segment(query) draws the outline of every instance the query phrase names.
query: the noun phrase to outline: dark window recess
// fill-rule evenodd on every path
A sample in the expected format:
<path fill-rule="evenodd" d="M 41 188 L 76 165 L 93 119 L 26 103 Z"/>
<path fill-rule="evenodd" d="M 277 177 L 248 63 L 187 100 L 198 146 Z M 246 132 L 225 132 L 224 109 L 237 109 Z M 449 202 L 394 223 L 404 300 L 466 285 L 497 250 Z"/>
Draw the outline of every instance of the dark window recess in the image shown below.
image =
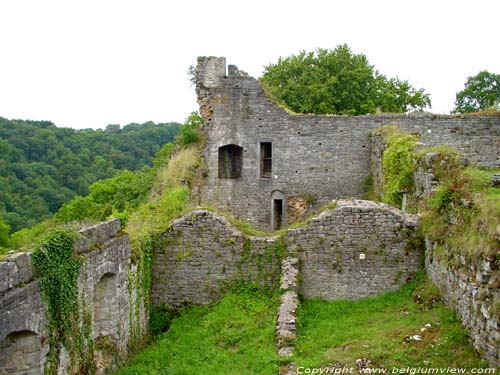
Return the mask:
<path fill-rule="evenodd" d="M 281 199 L 274 199 L 273 202 L 273 229 L 276 230 L 280 229 L 282 225 L 283 215 L 283 200 Z"/>
<path fill-rule="evenodd" d="M 261 164 L 260 162 L 261 170 L 261 177 L 264 178 L 271 178 L 272 174 L 272 143 L 270 142 L 264 142 L 260 143 L 260 154 Z"/>
<path fill-rule="evenodd" d="M 218 153 L 218 179 L 237 179 L 241 178 L 242 168 L 242 154 L 243 148 L 233 144 L 220 147 Z"/>

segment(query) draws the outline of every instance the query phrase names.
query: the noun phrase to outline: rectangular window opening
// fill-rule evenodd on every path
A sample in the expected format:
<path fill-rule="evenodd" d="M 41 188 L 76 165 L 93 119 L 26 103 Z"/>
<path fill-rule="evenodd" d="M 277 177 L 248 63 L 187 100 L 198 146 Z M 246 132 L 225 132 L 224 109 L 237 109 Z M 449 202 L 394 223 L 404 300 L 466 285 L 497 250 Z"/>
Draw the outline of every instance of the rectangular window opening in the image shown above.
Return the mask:
<path fill-rule="evenodd" d="M 270 142 L 261 142 L 260 145 L 260 158 L 261 174 L 261 178 L 271 178 L 272 176 L 272 143 Z"/>

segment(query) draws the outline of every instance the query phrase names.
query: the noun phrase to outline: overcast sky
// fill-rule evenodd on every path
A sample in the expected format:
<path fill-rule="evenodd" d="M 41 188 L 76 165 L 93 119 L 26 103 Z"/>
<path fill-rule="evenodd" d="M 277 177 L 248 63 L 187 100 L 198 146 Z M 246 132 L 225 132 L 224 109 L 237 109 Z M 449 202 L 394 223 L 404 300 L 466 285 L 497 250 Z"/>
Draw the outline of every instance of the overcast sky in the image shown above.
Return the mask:
<path fill-rule="evenodd" d="M 249 2 L 209 0 L 200 1 L 108 0 L 0 0 L 0 116 L 10 118 L 49 120 L 59 126 L 79 128 L 103 128 L 108 124 L 183 121 L 190 112 L 199 109 L 186 72 L 199 55 L 225 56 L 228 62 L 256 77 L 260 76 L 264 65 L 304 49 L 309 51 L 318 47 L 332 49 L 338 44 L 347 43 L 355 53 L 364 53 L 380 72 L 388 76 L 397 76 L 430 93 L 434 113 L 449 113 L 453 106 L 456 92 L 462 89 L 467 77 L 485 69 L 500 74 L 500 0 L 447 0 L 391 1 L 387 0 L 299 1 L 254 0 Z"/>

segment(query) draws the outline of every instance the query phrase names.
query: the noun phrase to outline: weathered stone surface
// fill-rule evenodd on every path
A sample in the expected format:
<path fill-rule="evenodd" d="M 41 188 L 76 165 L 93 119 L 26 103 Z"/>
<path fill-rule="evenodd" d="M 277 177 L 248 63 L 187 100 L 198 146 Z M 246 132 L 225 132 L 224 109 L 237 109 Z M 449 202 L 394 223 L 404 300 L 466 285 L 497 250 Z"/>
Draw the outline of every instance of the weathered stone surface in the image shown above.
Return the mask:
<path fill-rule="evenodd" d="M 484 358 L 489 361 L 491 366 L 500 366 L 499 342 L 500 336 L 500 312 L 498 308 L 500 304 L 500 271 L 494 262 L 483 259 L 478 259 L 467 262 L 463 261 L 458 267 L 451 267 L 440 257 L 434 255 L 434 244 L 427 239 L 426 244 L 426 271 L 433 282 L 438 286 L 446 303 L 458 313 L 464 326 L 467 328 L 475 346 L 482 352 Z M 491 282 L 492 278 L 496 281 Z"/>
<path fill-rule="evenodd" d="M 328 299 L 365 297 L 396 289 L 407 281 L 422 264 L 423 250 L 411 247 L 415 236 L 416 217 L 386 205 L 365 201 L 338 201 L 337 208 L 323 212 L 302 228 L 289 230 L 283 239 L 290 253 L 295 254 L 301 263 L 301 291 L 307 297 L 317 297 Z M 277 278 L 280 272 L 278 259 L 274 250 L 275 239 L 245 236 L 223 217 L 209 211 L 196 210 L 174 221 L 156 246 L 153 262 L 153 274 L 151 298 L 153 304 L 175 307 L 192 304 L 207 304 L 219 298 L 225 287 L 236 280 L 245 280 L 277 287 Z M 283 278 L 282 285 L 285 291 L 297 289 L 297 282 Z"/>
<path fill-rule="evenodd" d="M 273 249 L 275 238 L 261 238 L 250 236 L 245 236 L 224 217 L 205 210 L 196 210 L 174 221 L 158 243 L 154 253 L 153 266 L 151 300 L 154 305 L 164 305 L 175 307 L 192 304 L 207 304 L 219 298 L 224 290 L 236 280 L 243 280 L 273 287 L 277 286 L 279 275 L 279 262 Z"/>
<path fill-rule="evenodd" d="M 276 191 L 282 192 L 286 201 L 305 193 L 316 197 L 316 201 L 307 214 L 318 209 L 334 198 L 362 197 L 361 185 L 370 172 L 371 151 L 369 134 L 374 129 L 387 124 L 393 124 L 411 133 L 419 133 L 421 142 L 429 146 L 446 144 L 460 149 L 470 161 L 483 166 L 495 166 L 498 162 L 498 151 L 500 147 L 500 115 L 473 116 L 415 115 L 322 116 L 316 115 L 289 115 L 283 109 L 272 104 L 264 94 L 257 80 L 233 69 L 226 75 L 225 59 L 199 58 L 197 72 L 197 91 L 201 114 L 207 113 L 205 130 L 209 137 L 203 154 L 208 173 L 207 182 L 202 190 L 203 202 L 263 228 L 271 227 L 271 194 Z M 218 179 L 218 148 L 231 143 L 243 147 L 243 161 L 240 179 Z M 260 142 L 272 142 L 272 178 L 260 178 Z M 289 222 L 289 210 L 286 206 L 283 215 L 283 223 Z"/>
<path fill-rule="evenodd" d="M 282 261 L 280 290 L 282 291 L 281 302 L 278 312 L 276 332 L 276 345 L 279 357 L 288 357 L 292 355 L 296 340 L 297 334 L 297 309 L 299 304 L 298 295 L 298 269 L 299 263 L 297 258 L 287 257 Z"/>
<path fill-rule="evenodd" d="M 310 225 L 297 229 L 289 230 L 286 239 L 288 250 L 299 258 L 301 265 L 301 283 L 300 290 L 306 298 L 319 297 L 327 300 L 342 299 L 355 299 L 379 294 L 389 290 L 395 290 L 405 283 L 423 264 L 423 249 L 413 246 L 417 219 L 416 215 L 410 215 L 384 204 L 358 200 L 339 200 L 335 209 L 325 211 L 311 221 Z"/>
<path fill-rule="evenodd" d="M 78 281 L 78 299 L 81 318 L 91 316 L 91 340 L 97 340 L 104 337 L 115 346 L 119 359 L 127 355 L 127 344 L 131 342 L 133 333 L 138 338 L 145 333 L 147 320 L 142 298 L 143 292 L 136 290 L 143 285 L 136 282 L 129 287 L 129 282 L 137 279 L 137 267 L 130 262 L 130 244 L 127 236 L 119 234 L 120 220 L 113 220 L 80 230 L 81 238 L 76 242 L 74 252 L 83 256 L 82 266 Z M 0 264 L 0 374 L 41 374 L 48 350 L 46 306 L 40 292 L 38 281 L 33 279 L 31 253 L 18 253 L 10 256 Z M 67 373 L 72 365 L 70 355 L 65 348 L 61 352 L 59 374 Z M 104 370 L 98 366 L 98 374 Z M 106 363 L 113 364 L 113 360 Z"/>

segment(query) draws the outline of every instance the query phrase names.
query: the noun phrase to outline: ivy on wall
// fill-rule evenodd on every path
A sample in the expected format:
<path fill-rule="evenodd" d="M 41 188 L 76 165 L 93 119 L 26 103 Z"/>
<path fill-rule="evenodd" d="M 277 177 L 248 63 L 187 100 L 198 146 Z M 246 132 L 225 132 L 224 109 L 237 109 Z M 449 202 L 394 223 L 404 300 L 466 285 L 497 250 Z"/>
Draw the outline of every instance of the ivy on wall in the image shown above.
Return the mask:
<path fill-rule="evenodd" d="M 54 229 L 48 233 L 36 247 L 33 253 L 33 261 L 35 276 L 39 281 L 42 295 L 47 304 L 49 353 L 46 364 L 45 373 L 56 374 L 58 369 L 60 353 L 63 346 L 68 350 L 71 358 L 76 360 L 71 363 L 81 363 L 81 367 L 87 365 L 81 361 L 83 350 L 83 342 L 79 329 L 78 291 L 77 282 L 82 262 L 73 252 L 73 244 L 79 234 L 68 229 Z"/>
<path fill-rule="evenodd" d="M 415 169 L 414 151 L 418 137 L 398 130 L 393 127 L 387 127 L 384 136 L 387 146 L 386 150 L 384 151 L 382 164 L 384 176 L 384 201 L 397 207 L 401 207 L 402 203 L 403 194 L 413 192 L 414 188 L 413 173 Z"/>

